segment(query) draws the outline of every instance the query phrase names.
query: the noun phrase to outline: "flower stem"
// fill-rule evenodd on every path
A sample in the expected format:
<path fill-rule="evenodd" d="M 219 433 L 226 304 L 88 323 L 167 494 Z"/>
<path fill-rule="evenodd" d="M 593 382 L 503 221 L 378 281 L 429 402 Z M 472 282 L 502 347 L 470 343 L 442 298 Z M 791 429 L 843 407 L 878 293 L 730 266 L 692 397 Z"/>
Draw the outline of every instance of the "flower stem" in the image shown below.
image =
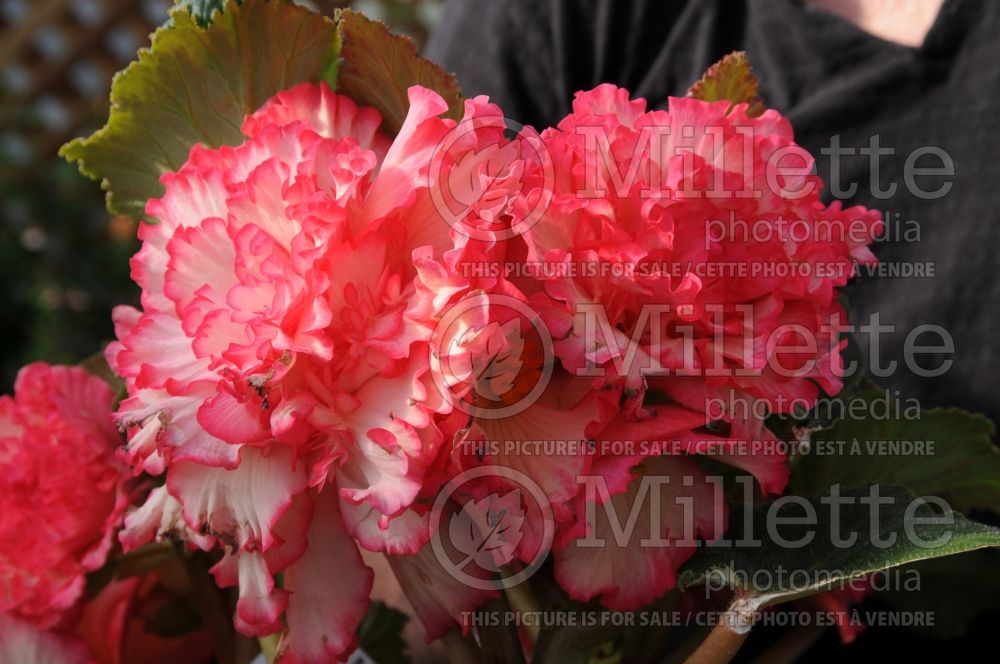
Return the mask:
<path fill-rule="evenodd" d="M 685 664 L 728 664 L 743 644 L 751 630 L 756 612 L 760 605 L 759 600 L 749 599 L 739 599 L 733 602 L 706 638 L 685 660 Z"/>
<path fill-rule="evenodd" d="M 685 664 L 726 664 L 731 660 L 742 645 L 749 632 L 738 633 L 722 621 L 715 626 L 708 636 L 689 657 L 685 660 Z"/>
<path fill-rule="evenodd" d="M 769 647 L 763 653 L 753 660 L 752 664 L 792 664 L 800 659 L 826 632 L 826 628 L 815 626 L 803 626 L 794 628 L 784 635 Z"/>

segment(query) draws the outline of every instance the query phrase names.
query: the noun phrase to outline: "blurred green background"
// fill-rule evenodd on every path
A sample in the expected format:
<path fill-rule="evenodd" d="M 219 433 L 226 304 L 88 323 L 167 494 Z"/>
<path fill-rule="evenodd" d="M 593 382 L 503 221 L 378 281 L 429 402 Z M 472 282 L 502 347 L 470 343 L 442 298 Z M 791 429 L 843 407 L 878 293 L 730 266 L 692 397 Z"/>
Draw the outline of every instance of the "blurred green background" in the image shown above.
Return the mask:
<path fill-rule="evenodd" d="M 171 0 L 0 0 L 0 285 L 0 338 L 4 347 L 0 363 L 0 391 L 9 392 L 18 367 L 35 360 L 73 364 L 98 351 L 114 336 L 109 312 L 116 303 L 138 304 L 138 291 L 129 278 L 128 258 L 138 249 L 133 221 L 107 214 L 98 183 L 85 179 L 55 154 L 61 144 L 75 136 L 87 134 L 104 124 L 108 110 L 107 98 L 112 75 L 133 59 L 138 49 L 149 44 L 149 33 L 167 18 Z M 442 0 L 364 0 L 349 2 L 315 0 L 301 3 L 326 12 L 347 5 L 388 23 L 393 30 L 409 35 L 421 46 L 442 10 Z"/>

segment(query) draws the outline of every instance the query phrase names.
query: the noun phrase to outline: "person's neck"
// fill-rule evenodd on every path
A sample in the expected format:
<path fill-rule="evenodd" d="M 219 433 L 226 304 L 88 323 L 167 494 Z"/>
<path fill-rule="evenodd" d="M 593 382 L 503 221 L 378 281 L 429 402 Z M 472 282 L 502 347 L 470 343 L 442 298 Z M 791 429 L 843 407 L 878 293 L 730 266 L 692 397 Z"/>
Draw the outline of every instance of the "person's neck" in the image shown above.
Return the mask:
<path fill-rule="evenodd" d="M 935 21 L 945 0 L 805 0 L 808 4 L 836 14 L 876 37 L 910 47 L 917 47 L 922 44 Z"/>

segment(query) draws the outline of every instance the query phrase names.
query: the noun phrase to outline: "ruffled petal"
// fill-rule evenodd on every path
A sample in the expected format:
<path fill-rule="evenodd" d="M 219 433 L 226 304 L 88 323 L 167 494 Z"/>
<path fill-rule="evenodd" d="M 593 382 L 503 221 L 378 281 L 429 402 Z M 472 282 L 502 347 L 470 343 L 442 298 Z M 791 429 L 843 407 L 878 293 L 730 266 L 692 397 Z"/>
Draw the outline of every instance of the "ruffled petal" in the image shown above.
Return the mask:
<path fill-rule="evenodd" d="M 556 579 L 572 598 L 584 601 L 599 597 L 603 605 L 614 610 L 636 610 L 659 597 L 675 585 L 677 569 L 695 552 L 697 538 L 713 539 L 722 535 L 725 527 L 725 504 L 696 464 L 681 457 L 655 457 L 642 462 L 639 473 L 627 490 L 603 502 L 599 494 L 581 500 L 577 510 L 578 521 L 563 534 L 561 545 L 554 550 Z M 659 501 L 655 502 L 652 484 L 643 489 L 642 477 L 668 482 L 659 485 Z M 631 514 L 635 514 L 634 528 L 628 529 Z M 613 523 L 605 507 L 609 507 L 617 522 Z"/>
<path fill-rule="evenodd" d="M 309 549 L 301 559 L 287 569 L 284 576 L 284 586 L 291 594 L 286 614 L 287 630 L 279 644 L 277 660 L 283 664 L 319 664 L 335 660 L 351 650 L 356 644 L 356 631 L 368 608 L 373 576 L 371 569 L 364 565 L 356 545 L 344 529 L 333 492 L 324 492 L 316 497 L 316 508 L 308 535 Z"/>
<path fill-rule="evenodd" d="M 209 533 L 239 549 L 266 551 L 275 544 L 274 528 L 279 519 L 290 506 L 295 496 L 306 489 L 307 480 L 304 468 L 295 466 L 292 451 L 279 446 L 267 453 L 254 448 L 242 448 L 240 466 L 232 470 L 207 467 L 191 462 L 174 463 L 168 474 L 167 485 L 170 492 L 182 505 L 185 520 L 194 531 Z"/>
<path fill-rule="evenodd" d="M 430 526 L 427 514 L 420 514 L 411 508 L 394 517 L 387 517 L 366 503 L 355 504 L 341 498 L 340 508 L 347 531 L 358 541 L 359 545 L 370 551 L 387 553 L 393 555 L 407 555 L 415 553 L 430 539 Z"/>

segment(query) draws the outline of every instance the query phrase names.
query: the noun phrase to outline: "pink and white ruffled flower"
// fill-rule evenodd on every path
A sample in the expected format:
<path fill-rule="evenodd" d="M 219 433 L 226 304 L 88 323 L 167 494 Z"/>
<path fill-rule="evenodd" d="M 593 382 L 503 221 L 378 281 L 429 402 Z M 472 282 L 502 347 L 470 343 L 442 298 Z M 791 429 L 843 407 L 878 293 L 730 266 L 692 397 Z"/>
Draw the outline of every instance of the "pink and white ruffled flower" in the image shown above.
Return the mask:
<path fill-rule="evenodd" d="M 114 313 L 118 341 L 107 348 L 108 363 L 127 381 L 128 397 L 121 404 L 117 421 L 130 432 L 126 455 L 135 472 L 166 473 L 166 482 L 130 520 L 121 540 L 130 548 L 156 537 L 178 535 L 201 549 L 221 544 L 226 554 L 213 570 L 220 585 L 240 585 L 235 624 L 247 635 L 286 631 L 281 651 L 287 662 L 325 661 L 348 652 L 367 604 L 372 579 L 356 548 L 412 555 L 428 541 L 428 527 L 414 505 L 444 438 L 435 421 L 452 408 L 431 382 L 429 342 L 437 317 L 451 295 L 474 286 L 446 267 L 470 252 L 490 252 L 490 240 L 471 241 L 443 219 L 431 188 L 439 186 L 433 155 L 457 122 L 440 117 L 448 107 L 438 94 L 418 86 L 409 89 L 410 110 L 396 138 L 380 133 L 380 114 L 332 92 L 325 84 L 302 84 L 278 95 L 244 121 L 242 145 L 210 149 L 195 145 L 186 164 L 162 178 L 166 193 L 146 206 L 154 222 L 140 227 L 141 249 L 132 261 L 133 277 L 142 289 L 142 311 L 120 306 Z M 499 110 L 481 98 L 466 102 L 464 121 L 474 126 L 444 154 L 449 164 L 462 164 L 469 173 L 496 165 L 475 155 L 496 153 L 506 142 Z"/>
<path fill-rule="evenodd" d="M 551 318 L 559 360 L 571 371 L 603 369 L 625 383 L 630 411 L 641 408 L 643 393 L 654 380 L 673 399 L 702 411 L 702 396 L 721 396 L 731 392 L 766 401 L 772 412 L 789 412 L 793 403 L 812 404 L 821 388 L 828 394 L 838 393 L 844 312 L 834 297 L 852 275 L 854 262 L 875 262 L 867 246 L 883 227 L 878 212 L 820 203 L 821 181 L 811 173 L 813 158 L 793 141 L 790 123 L 773 109 L 749 118 L 746 105 L 670 98 L 668 111 L 646 111 L 644 99 L 629 100 L 627 91 L 605 84 L 575 97 L 572 114 L 541 135 L 555 170 L 553 202 L 538 222 L 521 228 L 529 259 L 547 267 L 539 273 L 546 289 L 533 300 Z M 663 376 L 697 376 L 696 380 L 673 381 Z M 545 182 L 538 168 L 535 179 Z"/>
<path fill-rule="evenodd" d="M 672 587 L 677 570 L 695 550 L 697 541 L 720 536 L 725 526 L 725 504 L 692 456 L 706 454 L 755 475 L 764 493 L 781 493 L 789 476 L 782 452 L 760 414 L 812 407 L 821 391 L 834 395 L 841 390 L 844 309 L 833 298 L 853 273 L 854 262 L 875 262 L 867 246 L 882 228 L 877 211 L 822 205 L 810 155 L 793 142 L 790 124 L 774 110 L 752 119 L 745 106 L 670 98 L 668 111 L 646 111 L 644 100 L 630 100 L 626 90 L 606 85 L 577 95 L 572 114 L 540 136 L 555 174 L 550 179 L 539 164 L 528 164 L 525 188 L 552 186 L 552 202 L 542 217 L 515 225 L 540 284 L 529 284 L 530 303 L 548 323 L 559 369 L 589 379 L 611 407 L 594 411 L 584 430 L 597 449 L 616 440 L 630 444 L 636 453 L 597 453 L 591 462 L 575 465 L 573 457 L 550 461 L 534 477 L 550 491 L 566 467 L 603 480 L 604 494 L 588 495 L 581 489 L 567 502 L 565 485 L 553 492 L 562 505 L 554 548 L 556 579 L 576 599 L 597 598 L 613 609 L 637 609 Z M 585 543 L 613 531 L 609 508 L 622 520 L 640 506 L 637 529 L 628 540 L 595 547 Z M 653 475 L 667 481 L 659 492 L 660 533 L 647 532 L 650 502 L 642 478 Z M 521 432 L 523 441 L 556 436 L 557 431 L 539 427 Z M 683 531 L 690 519 L 677 508 L 679 496 L 693 504 L 693 533 Z M 544 403 L 517 416 L 528 423 Z M 572 437 L 577 434 L 567 413 L 560 414 Z M 510 431 L 510 423 L 492 422 L 490 427 Z M 659 451 L 652 443 L 668 443 L 670 451 Z"/>

